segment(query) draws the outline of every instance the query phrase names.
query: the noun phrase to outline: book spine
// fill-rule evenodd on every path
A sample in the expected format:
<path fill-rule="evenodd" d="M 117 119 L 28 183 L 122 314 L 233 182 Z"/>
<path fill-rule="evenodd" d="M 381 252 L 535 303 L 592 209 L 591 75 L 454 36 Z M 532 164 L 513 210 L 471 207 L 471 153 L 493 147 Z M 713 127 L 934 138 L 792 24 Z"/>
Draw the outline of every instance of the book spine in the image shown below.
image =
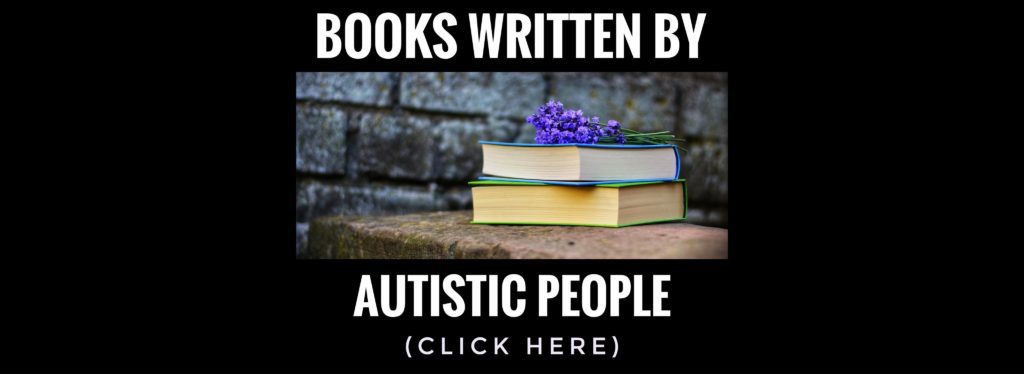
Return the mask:
<path fill-rule="evenodd" d="M 678 146 L 673 146 L 677 162 L 676 169 L 675 179 L 680 179 L 681 175 L 682 167 L 682 159 L 679 150 Z"/>
<path fill-rule="evenodd" d="M 688 216 L 688 188 L 687 184 L 688 184 L 686 180 L 682 180 L 682 187 L 684 196 L 683 203 L 683 215 L 682 220 L 686 220 Z"/>

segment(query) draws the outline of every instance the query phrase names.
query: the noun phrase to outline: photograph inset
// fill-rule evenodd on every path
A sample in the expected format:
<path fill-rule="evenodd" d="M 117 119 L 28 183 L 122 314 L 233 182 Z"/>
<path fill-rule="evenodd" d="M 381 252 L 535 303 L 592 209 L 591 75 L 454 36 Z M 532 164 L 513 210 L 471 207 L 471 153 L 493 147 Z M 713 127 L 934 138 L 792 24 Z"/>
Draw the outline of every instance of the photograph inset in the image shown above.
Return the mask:
<path fill-rule="evenodd" d="M 463 72 L 297 72 L 296 81 L 296 259 L 408 258 L 647 259 L 723 259 L 728 257 L 728 74 L 700 72 L 596 73 Z"/>

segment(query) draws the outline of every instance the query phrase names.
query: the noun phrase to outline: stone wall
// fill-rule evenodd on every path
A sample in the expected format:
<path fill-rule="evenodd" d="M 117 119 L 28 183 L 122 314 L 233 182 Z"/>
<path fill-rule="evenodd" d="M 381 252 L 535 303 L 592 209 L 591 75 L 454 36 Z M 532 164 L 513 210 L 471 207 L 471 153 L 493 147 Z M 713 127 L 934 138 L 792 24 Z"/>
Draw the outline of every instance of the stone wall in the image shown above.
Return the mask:
<path fill-rule="evenodd" d="M 656 131 L 669 130 L 687 138 L 682 170 L 690 185 L 690 223 L 728 227 L 728 85 L 726 73 L 451 73 L 425 72 L 401 73 L 296 73 L 296 211 L 297 257 L 305 251 L 309 222 L 316 217 L 341 214 L 374 215 L 471 208 L 471 196 L 466 182 L 480 176 L 481 156 L 478 140 L 533 142 L 534 130 L 524 119 L 550 98 L 561 100 L 567 107 L 583 109 L 587 115 L 619 120 L 627 128 Z"/>

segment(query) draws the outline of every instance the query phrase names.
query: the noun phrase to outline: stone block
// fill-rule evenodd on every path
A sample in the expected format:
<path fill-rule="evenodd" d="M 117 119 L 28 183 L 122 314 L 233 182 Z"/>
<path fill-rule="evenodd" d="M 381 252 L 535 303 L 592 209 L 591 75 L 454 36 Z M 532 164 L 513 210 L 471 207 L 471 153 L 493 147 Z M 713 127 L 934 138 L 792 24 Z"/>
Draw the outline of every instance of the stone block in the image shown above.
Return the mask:
<path fill-rule="evenodd" d="M 524 119 L 545 101 L 545 82 L 541 73 L 494 72 L 407 72 L 401 74 L 401 106 L 411 108 L 449 112 L 509 116 Z"/>
<path fill-rule="evenodd" d="M 615 228 L 556 226 L 477 225 L 470 223 L 472 211 L 450 211 L 392 216 L 370 217 L 353 217 L 337 216 L 318 219 L 311 223 L 309 245 L 311 256 L 315 258 L 372 258 L 395 259 L 405 258 L 450 259 L 473 258 L 535 259 L 728 259 L 728 230 L 683 223 L 667 223 Z"/>
<path fill-rule="evenodd" d="M 391 106 L 392 88 L 396 73 L 378 72 L 296 72 L 296 98 L 300 100 L 323 101 L 333 101 L 380 106 Z"/>
<path fill-rule="evenodd" d="M 406 180 L 430 181 L 434 179 L 434 168 L 436 149 L 435 134 L 436 130 L 429 119 L 411 115 L 402 115 L 387 113 L 368 113 L 355 114 L 350 123 L 358 129 L 355 144 L 353 170 L 360 175 Z"/>
<path fill-rule="evenodd" d="M 618 120 L 624 127 L 639 131 L 674 131 L 676 119 L 676 85 L 670 80 L 661 75 L 645 73 L 602 74 L 583 73 L 554 73 L 552 77 L 552 96 L 570 108 L 583 110 L 586 116 L 599 116 L 602 124 L 611 119 Z"/>
<path fill-rule="evenodd" d="M 480 175 L 482 168 L 482 150 L 479 140 L 502 141 L 508 142 L 514 140 L 516 123 L 507 120 L 491 118 L 478 120 L 443 120 L 437 125 L 438 139 L 436 152 L 438 156 L 437 177 L 442 180 L 451 181 L 467 181 L 475 179 Z"/>
<path fill-rule="evenodd" d="M 699 143 L 687 146 L 688 150 L 683 156 L 683 177 L 687 179 L 689 188 L 689 197 L 691 201 L 714 203 L 728 203 L 728 146 L 720 143 Z"/>
<path fill-rule="evenodd" d="M 304 172 L 341 175 L 345 173 L 346 151 L 346 113 L 340 109 L 332 107 L 314 106 L 307 104 L 296 104 L 296 170 Z"/>

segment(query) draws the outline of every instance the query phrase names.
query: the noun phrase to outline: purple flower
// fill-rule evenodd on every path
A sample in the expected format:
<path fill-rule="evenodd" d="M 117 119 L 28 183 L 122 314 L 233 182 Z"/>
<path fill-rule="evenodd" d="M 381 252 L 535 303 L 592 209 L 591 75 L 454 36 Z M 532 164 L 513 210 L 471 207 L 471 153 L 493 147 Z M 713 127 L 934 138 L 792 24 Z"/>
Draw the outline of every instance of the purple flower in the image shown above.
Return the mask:
<path fill-rule="evenodd" d="M 558 135 L 556 132 L 546 131 L 541 130 L 537 132 L 535 139 L 536 143 L 541 144 L 554 144 L 558 143 Z"/>
<path fill-rule="evenodd" d="M 593 139 L 591 135 L 590 129 L 586 127 L 581 127 L 577 129 L 575 135 L 575 139 L 577 143 L 591 143 Z"/>
<path fill-rule="evenodd" d="M 561 102 L 553 100 L 537 108 L 537 112 L 526 117 L 526 121 L 534 126 L 536 130 L 535 142 L 539 144 L 555 144 L 578 143 L 589 144 L 598 143 L 604 137 L 609 137 L 620 143 L 625 143 L 625 138 L 620 132 L 620 122 L 613 120 L 609 120 L 607 126 L 601 126 L 599 117 L 595 116 L 588 118 L 581 109 L 566 109 Z"/>
<path fill-rule="evenodd" d="M 609 120 L 607 126 L 609 130 L 614 133 L 618 133 L 620 130 L 620 124 L 618 121 L 614 120 Z"/>
<path fill-rule="evenodd" d="M 567 131 L 562 131 L 559 141 L 560 144 L 566 144 L 575 143 L 575 133 L 570 131 L 565 130 Z"/>

